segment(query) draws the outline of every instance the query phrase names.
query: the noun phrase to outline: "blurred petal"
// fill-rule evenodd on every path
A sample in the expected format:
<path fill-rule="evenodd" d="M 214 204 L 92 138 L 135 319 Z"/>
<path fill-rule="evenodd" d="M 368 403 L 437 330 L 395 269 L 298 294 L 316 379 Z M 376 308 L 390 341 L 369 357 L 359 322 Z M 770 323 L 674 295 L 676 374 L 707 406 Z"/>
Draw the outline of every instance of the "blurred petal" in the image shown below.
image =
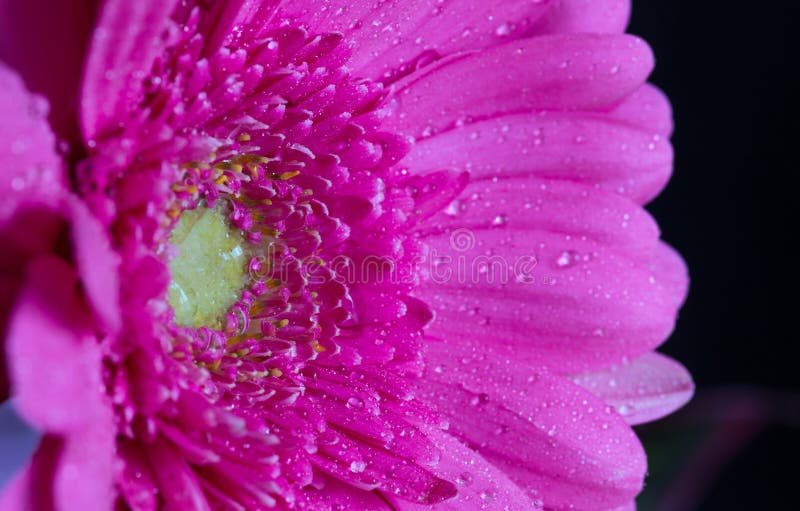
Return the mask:
<path fill-rule="evenodd" d="M 108 235 L 102 226 L 83 203 L 75 199 L 68 202 L 70 213 L 73 255 L 86 298 L 109 334 L 117 333 L 121 325 L 119 297 L 119 281 L 117 268 L 119 264 L 119 256 L 111 247 Z"/>
<path fill-rule="evenodd" d="M 27 277 L 11 314 L 6 342 L 6 352 L 10 380 L 17 407 L 26 420 L 45 431 L 67 433 L 79 431 L 101 419 L 107 411 L 103 398 L 100 347 L 91 332 L 91 323 L 83 304 L 74 270 L 63 260 L 51 255 L 42 255 L 28 265 Z"/>
<path fill-rule="evenodd" d="M 66 187 L 66 177 L 61 159 L 55 152 L 56 142 L 47 120 L 48 105 L 46 100 L 27 91 L 19 75 L 0 62 L 0 196 L 4 197 L 0 205 L 0 231 L 4 228 L 8 219 L 18 211 L 21 202 L 52 202 L 62 195 Z"/>
<path fill-rule="evenodd" d="M 0 511 L 66 510 L 77 509 L 83 511 L 111 511 L 114 499 L 113 484 L 114 431 L 110 414 L 81 430 L 61 437 L 50 435 L 43 439 L 29 466 L 22 470 L 0 496 Z"/>

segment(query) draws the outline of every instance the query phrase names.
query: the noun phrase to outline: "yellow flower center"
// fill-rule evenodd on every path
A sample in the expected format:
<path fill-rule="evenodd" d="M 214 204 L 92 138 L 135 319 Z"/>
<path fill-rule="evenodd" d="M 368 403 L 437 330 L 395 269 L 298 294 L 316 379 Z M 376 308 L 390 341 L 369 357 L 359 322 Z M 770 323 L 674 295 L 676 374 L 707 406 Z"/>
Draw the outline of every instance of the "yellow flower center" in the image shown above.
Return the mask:
<path fill-rule="evenodd" d="M 182 213 L 176 226 L 170 235 L 170 242 L 179 249 L 179 255 L 169 263 L 172 278 L 169 288 L 169 303 L 174 308 L 175 321 L 178 325 L 197 328 L 203 326 L 219 328 L 226 312 L 239 299 L 246 280 L 246 265 L 245 242 L 240 231 L 231 228 L 224 215 L 218 208 L 212 209 L 200 206 L 193 210 L 187 210 Z"/>

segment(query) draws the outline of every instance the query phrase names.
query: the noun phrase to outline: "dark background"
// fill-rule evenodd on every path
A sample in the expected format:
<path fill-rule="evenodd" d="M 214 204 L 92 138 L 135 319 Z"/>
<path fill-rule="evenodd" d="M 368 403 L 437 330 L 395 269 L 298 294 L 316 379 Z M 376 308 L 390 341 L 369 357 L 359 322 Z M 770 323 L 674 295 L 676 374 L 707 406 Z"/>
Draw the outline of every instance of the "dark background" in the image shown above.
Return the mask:
<path fill-rule="evenodd" d="M 681 412 L 662 422 L 638 428 L 651 458 L 651 482 L 639 501 L 641 511 L 796 510 L 800 456 L 800 393 L 798 389 L 798 365 L 792 347 L 798 340 L 797 329 L 786 328 L 799 317 L 797 292 L 787 291 L 792 268 L 800 263 L 800 252 L 791 246 L 797 229 L 793 219 L 798 199 L 791 196 L 798 167 L 793 154 L 800 150 L 800 139 L 793 133 L 790 95 L 800 91 L 795 75 L 800 59 L 789 43 L 800 35 L 795 2 L 678 0 L 636 0 L 630 31 L 645 38 L 654 49 L 658 64 L 652 79 L 673 101 L 676 129 L 673 141 L 676 152 L 675 176 L 666 191 L 649 207 L 661 224 L 664 239 L 679 249 L 688 262 L 692 278 L 691 293 L 679 319 L 677 331 L 662 350 L 682 361 L 693 372 L 698 388 L 696 399 Z"/>

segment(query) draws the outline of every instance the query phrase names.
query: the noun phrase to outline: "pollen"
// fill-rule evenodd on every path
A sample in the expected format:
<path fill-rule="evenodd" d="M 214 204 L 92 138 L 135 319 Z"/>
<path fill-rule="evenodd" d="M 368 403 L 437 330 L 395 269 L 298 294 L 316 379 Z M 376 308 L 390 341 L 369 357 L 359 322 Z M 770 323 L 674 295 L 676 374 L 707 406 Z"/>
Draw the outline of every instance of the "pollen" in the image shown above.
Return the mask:
<path fill-rule="evenodd" d="M 183 211 L 170 236 L 170 241 L 180 252 L 169 264 L 172 278 L 169 288 L 169 303 L 173 307 L 175 321 L 178 325 L 198 328 L 202 326 L 217 328 L 228 310 L 239 298 L 246 281 L 246 265 L 245 242 L 241 234 L 230 226 L 224 214 L 218 208 L 212 209 L 200 206 L 195 209 Z"/>

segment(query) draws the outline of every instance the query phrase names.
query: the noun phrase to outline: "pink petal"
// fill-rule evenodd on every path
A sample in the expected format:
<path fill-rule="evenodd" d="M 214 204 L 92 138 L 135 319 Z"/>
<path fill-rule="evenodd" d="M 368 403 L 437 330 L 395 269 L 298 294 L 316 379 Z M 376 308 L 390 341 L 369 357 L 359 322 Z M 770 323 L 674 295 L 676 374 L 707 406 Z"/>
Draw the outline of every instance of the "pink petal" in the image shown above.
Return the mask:
<path fill-rule="evenodd" d="M 662 276 L 662 284 L 670 289 L 669 294 L 675 298 L 675 302 L 678 307 L 682 306 L 687 297 L 689 284 L 689 276 L 686 264 L 678 252 L 670 246 L 662 242 L 657 247 L 651 266 L 654 272 Z"/>
<path fill-rule="evenodd" d="M 104 2 L 99 14 L 97 27 L 94 31 L 87 58 L 81 93 L 81 128 L 85 140 L 90 141 L 116 127 L 142 98 L 144 83 L 142 79 L 128 79 L 132 77 L 143 76 L 150 71 L 156 57 L 164 51 L 166 31 L 171 25 L 170 15 L 177 4 L 178 0 L 164 0 L 160 1 L 146 0 L 132 2 L 127 0 L 109 0 Z"/>
<path fill-rule="evenodd" d="M 429 54 L 429 60 L 462 50 L 475 50 L 500 44 L 518 38 L 548 9 L 550 1 L 510 0 L 502 2 L 477 2 L 473 0 L 453 0 L 446 2 L 435 0 L 397 0 L 378 2 L 367 0 L 345 1 L 337 0 L 325 2 L 324 8 L 309 12 L 307 3 L 302 0 L 285 1 L 280 16 L 296 20 L 309 26 L 311 32 L 343 32 L 353 49 L 350 65 L 358 75 L 375 78 L 390 74 L 406 64 L 417 62 L 420 55 Z"/>
<path fill-rule="evenodd" d="M 534 34 L 557 33 L 621 33 L 625 31 L 630 17 L 631 5 L 631 0 L 555 0 L 553 6 L 532 31 Z"/>
<path fill-rule="evenodd" d="M 68 202 L 71 216 L 71 231 L 73 247 L 73 255 L 85 294 L 87 299 L 109 334 L 114 334 L 119 330 L 121 322 L 120 314 L 118 273 L 119 257 L 110 245 L 109 237 L 99 222 L 82 202 L 75 199 Z"/>
<path fill-rule="evenodd" d="M 30 90 L 46 96 L 51 105 L 50 119 L 58 136 L 75 140 L 78 136 L 78 92 L 85 52 L 94 18 L 93 0 L 69 0 L 54 2 L 50 0 L 0 0 L 0 59 L 19 72 Z M 1 86 L 0 91 L 6 93 L 6 86 Z"/>
<path fill-rule="evenodd" d="M 4 198 L 0 204 L 0 230 L 4 229 L 10 217 L 17 213 L 21 203 L 52 203 L 62 194 L 66 186 L 64 170 L 61 160 L 55 152 L 55 138 L 47 122 L 48 106 L 47 101 L 28 92 L 17 74 L 0 63 L 0 170 L 0 195 Z"/>
<path fill-rule="evenodd" d="M 664 137 L 671 137 L 674 127 L 672 109 L 669 99 L 661 90 L 650 84 L 645 84 L 625 99 L 609 113 L 610 117 L 651 132 L 657 133 Z"/>
<path fill-rule="evenodd" d="M 458 489 L 458 494 L 453 498 L 433 506 L 417 504 L 390 498 L 395 510 L 402 511 L 482 511 L 488 509 L 500 511 L 536 511 L 537 506 L 522 489 L 510 480 L 506 474 L 488 462 L 479 454 L 446 433 L 434 430 L 427 434 L 445 454 L 435 469 L 436 474 L 444 479 L 455 481 Z"/>
<path fill-rule="evenodd" d="M 66 190 L 63 164 L 55 152 L 55 138 L 46 121 L 48 109 L 47 102 L 42 98 L 28 93 L 17 73 L 0 63 L 0 197 L 0 244 L 3 248 L 0 252 L 0 331 L 6 331 L 9 312 L 21 283 L 20 274 L 27 263 L 37 254 L 51 250 L 62 227 L 62 223 L 56 211 Z M 9 395 L 4 348 L 0 353 L 0 401 Z M 18 10 L 18 5 L 0 1 L 0 10 Z M 0 32 L 0 39 L 9 36 L 9 32 Z M 0 24 L 7 20 L 0 16 Z"/>
<path fill-rule="evenodd" d="M 495 116 L 505 113 L 533 110 L 599 110 L 613 105 L 641 86 L 653 67 L 653 56 L 645 42 L 629 35 L 555 35 L 522 40 L 459 58 L 441 61 L 404 81 L 396 93 L 397 113 L 388 122 L 397 131 L 418 137 L 432 134 L 462 122 Z"/>
<path fill-rule="evenodd" d="M 614 366 L 605 370 L 586 373 L 573 377 L 573 381 L 614 407 L 626 420 L 629 424 L 635 425 L 655 420 L 672 413 L 687 403 L 693 395 L 694 385 L 691 376 L 683 366 L 668 357 L 655 353 L 649 353 L 633 361 Z"/>
<path fill-rule="evenodd" d="M 172 445 L 165 441 L 161 440 L 147 450 L 150 467 L 152 468 L 164 501 L 164 511 L 182 511 L 186 510 L 201 511 L 210 511 L 211 508 L 200 485 L 198 478 L 185 459 Z"/>
<path fill-rule="evenodd" d="M 417 142 L 400 165 L 415 174 L 446 168 L 470 171 L 472 179 L 494 179 L 506 176 L 531 176 L 572 181 L 611 191 L 631 198 L 640 204 L 648 202 L 661 191 L 672 173 L 673 151 L 668 140 L 656 132 L 646 131 L 598 115 L 557 113 L 543 116 L 528 114 L 505 115 L 488 119 L 444 132 Z"/>
<path fill-rule="evenodd" d="M 389 505 L 374 493 L 343 484 L 331 478 L 327 478 L 322 488 L 318 491 L 310 488 L 303 491 L 302 498 L 306 499 L 297 508 L 310 511 L 333 511 L 342 510 L 375 511 L 391 511 Z"/>
<path fill-rule="evenodd" d="M 55 499 L 58 509 L 77 509 L 89 511 L 109 511 L 113 508 L 114 494 L 113 484 L 114 462 L 114 443 L 115 431 L 110 412 L 103 420 L 99 420 L 83 431 L 65 436 L 56 474 L 55 487 Z"/>
<path fill-rule="evenodd" d="M 594 186 L 581 185 L 566 181 L 556 181 L 531 177 L 515 177 L 495 180 L 479 180 L 470 182 L 461 194 L 446 209 L 419 226 L 424 236 L 461 229 L 480 230 L 504 228 L 559 233 L 587 238 L 602 245 L 623 250 L 632 258 L 650 261 L 660 233 L 657 224 L 647 211 L 635 203 L 614 193 L 599 190 Z"/>
<path fill-rule="evenodd" d="M 91 324 L 80 294 L 74 269 L 62 260 L 52 255 L 42 255 L 28 265 L 27 277 L 10 317 L 6 343 L 6 352 L 12 389 L 21 416 L 44 431 L 65 433 L 78 431 L 102 419 L 108 411 L 103 400 L 101 370 L 101 349 L 91 332 Z"/>
<path fill-rule="evenodd" d="M 449 343 L 430 342 L 427 358 L 429 364 L 422 396 L 450 420 L 450 432 L 472 447 L 526 490 L 536 491 L 548 509 L 594 510 L 614 507 L 632 499 L 641 489 L 646 468 L 645 455 L 633 431 L 613 409 L 583 389 L 560 377 L 544 373 L 516 358 L 499 356 L 491 348 L 469 338 L 461 338 Z"/>
<path fill-rule="evenodd" d="M 77 509 L 89 511 L 109 511 L 113 508 L 114 496 L 113 486 L 114 430 L 110 412 L 105 417 L 81 431 L 69 434 L 63 437 L 51 436 L 45 437 L 29 465 L 4 490 L 0 500 L 0 511 L 41 510 L 60 510 Z"/>
<path fill-rule="evenodd" d="M 626 208 L 619 210 L 620 216 L 613 222 L 614 211 L 602 212 L 602 196 L 588 194 L 583 205 L 565 194 L 563 199 L 525 191 L 519 195 L 533 197 L 531 204 L 545 210 L 573 201 L 563 215 L 515 214 L 515 201 L 502 202 L 510 193 L 493 196 L 491 188 L 486 188 L 481 196 L 462 199 L 468 208 L 476 207 L 479 213 L 487 201 L 494 217 L 488 215 L 483 226 L 429 232 L 422 238 L 429 247 L 427 274 L 415 294 L 433 308 L 436 318 L 427 330 L 431 335 L 448 339 L 467 337 L 533 364 L 543 365 L 558 371 L 577 372 L 600 368 L 651 351 L 671 333 L 686 287 L 685 268 L 677 255 L 658 244 L 654 227 L 643 214 L 625 213 Z M 638 235 L 627 239 L 616 233 L 628 228 L 636 230 Z"/>

